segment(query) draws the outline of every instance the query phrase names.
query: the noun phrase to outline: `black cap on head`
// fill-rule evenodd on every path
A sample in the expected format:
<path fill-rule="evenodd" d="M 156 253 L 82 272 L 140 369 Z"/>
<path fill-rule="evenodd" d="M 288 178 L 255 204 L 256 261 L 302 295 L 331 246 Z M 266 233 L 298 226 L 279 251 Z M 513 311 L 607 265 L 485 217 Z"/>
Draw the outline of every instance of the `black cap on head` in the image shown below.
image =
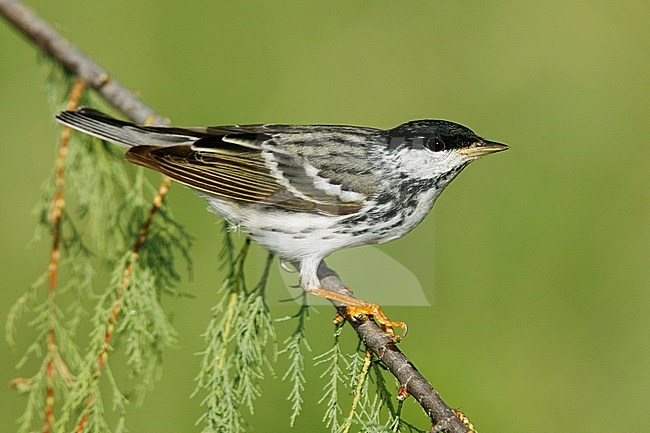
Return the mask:
<path fill-rule="evenodd" d="M 418 120 L 405 123 L 387 131 L 389 138 L 389 147 L 392 149 L 405 145 L 413 147 L 421 146 L 426 147 L 434 151 L 438 151 L 458 149 L 469 147 L 480 139 L 473 131 L 462 125 L 452 122 L 441 120 Z"/>

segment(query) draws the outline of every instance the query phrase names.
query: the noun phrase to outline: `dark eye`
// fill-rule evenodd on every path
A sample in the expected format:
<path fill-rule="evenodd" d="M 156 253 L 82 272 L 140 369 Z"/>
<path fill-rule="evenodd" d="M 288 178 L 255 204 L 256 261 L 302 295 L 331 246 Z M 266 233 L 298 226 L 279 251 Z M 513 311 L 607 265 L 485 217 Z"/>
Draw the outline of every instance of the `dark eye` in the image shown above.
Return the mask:
<path fill-rule="evenodd" d="M 431 150 L 435 152 L 437 152 L 445 150 L 445 144 L 443 140 L 439 138 L 430 138 L 427 143 L 427 147 Z"/>

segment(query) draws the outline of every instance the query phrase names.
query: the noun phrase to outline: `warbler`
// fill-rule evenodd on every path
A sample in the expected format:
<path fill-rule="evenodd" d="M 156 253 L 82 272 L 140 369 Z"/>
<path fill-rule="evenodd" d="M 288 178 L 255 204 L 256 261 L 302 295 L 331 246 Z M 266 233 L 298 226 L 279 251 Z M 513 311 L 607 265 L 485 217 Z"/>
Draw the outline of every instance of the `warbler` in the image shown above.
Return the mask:
<path fill-rule="evenodd" d="M 471 162 L 482 156 L 509 149 L 506 145 L 481 138 L 467 127 L 446 120 L 421 120 L 411 121 L 387 130 L 365 127 L 333 125 L 294 125 L 264 124 L 182 128 L 178 127 L 142 126 L 116 119 L 92 109 L 84 108 L 75 111 L 65 111 L 56 116 L 59 122 L 90 135 L 127 147 L 125 157 L 128 161 L 160 172 L 193 189 L 208 201 L 211 210 L 284 260 L 299 264 L 301 287 L 306 291 L 347 305 L 349 314 L 367 313 L 393 335 L 392 327 L 401 327 L 406 333 L 406 323 L 388 320 L 377 305 L 322 289 L 317 273 L 320 262 L 334 251 L 355 246 L 384 243 L 404 236 L 424 219 L 445 187 Z"/>

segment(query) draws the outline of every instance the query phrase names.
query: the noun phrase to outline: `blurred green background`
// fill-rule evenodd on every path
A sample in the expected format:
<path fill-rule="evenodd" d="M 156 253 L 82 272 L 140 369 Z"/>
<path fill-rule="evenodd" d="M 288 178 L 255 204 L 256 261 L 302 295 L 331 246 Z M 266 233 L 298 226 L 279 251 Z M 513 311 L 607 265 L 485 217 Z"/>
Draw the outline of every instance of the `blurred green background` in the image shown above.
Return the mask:
<path fill-rule="evenodd" d="M 431 307 L 387 307 L 390 317 L 408 320 L 411 332 L 401 347 L 450 404 L 464 411 L 481 432 L 572 432 L 639 431 L 650 423 L 650 98 L 649 85 L 650 15 L 647 1 L 348 2 L 80 1 L 29 1 L 30 5 L 146 102 L 181 125 L 270 122 L 358 124 L 387 128 L 417 118 L 444 118 L 466 124 L 483 136 L 510 144 L 512 150 L 473 164 L 447 189 L 431 214 L 411 235 L 379 248 L 419 278 Z M 2 319 L 17 296 L 47 267 L 48 241 L 28 247 L 36 221 L 31 212 L 54 162 L 57 131 L 44 91 L 44 69 L 37 62 L 36 50 L 5 23 L 0 24 L 1 214 Z M 165 302 L 181 335 L 180 349 L 167 353 L 163 378 L 142 408 L 132 410 L 127 422 L 132 432 L 198 432 L 199 398 L 189 399 L 199 362 L 198 353 L 222 275 L 218 269 L 219 224 L 190 190 L 175 185 L 168 200 L 177 217 L 197 240 L 193 248 L 194 278 L 184 280 L 181 288 L 197 298 Z M 14 376 L 32 373 L 13 369 L 30 337 L 26 330 L 15 353 L 0 342 L 0 431 L 12 431 L 25 402 L 5 385 Z M 289 407 L 284 399 L 289 387 L 278 378 L 268 380 L 250 431 L 287 432 Z M 309 368 L 307 405 L 295 431 L 321 431 L 318 371 Z M 315 355 L 331 345 L 331 307 L 320 307 L 307 326 Z M 274 317 L 292 313 L 296 306 L 273 305 Z M 411 400 L 412 418 L 426 424 Z M 277 269 L 272 281 L 282 286 Z M 290 327 L 279 325 L 281 338 Z"/>

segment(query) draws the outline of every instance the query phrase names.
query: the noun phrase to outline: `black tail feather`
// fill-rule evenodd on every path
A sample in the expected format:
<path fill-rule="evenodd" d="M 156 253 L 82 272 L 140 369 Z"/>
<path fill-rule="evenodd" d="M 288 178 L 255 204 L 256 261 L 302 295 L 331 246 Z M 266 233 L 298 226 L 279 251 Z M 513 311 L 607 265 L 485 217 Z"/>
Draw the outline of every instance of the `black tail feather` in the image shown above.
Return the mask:
<path fill-rule="evenodd" d="M 55 116 L 60 123 L 90 135 L 124 146 L 130 147 L 140 145 L 157 145 L 162 146 L 182 144 L 189 144 L 206 134 L 196 130 L 177 128 L 146 126 L 140 126 L 114 118 L 91 108 L 81 108 L 75 111 L 64 111 Z"/>

